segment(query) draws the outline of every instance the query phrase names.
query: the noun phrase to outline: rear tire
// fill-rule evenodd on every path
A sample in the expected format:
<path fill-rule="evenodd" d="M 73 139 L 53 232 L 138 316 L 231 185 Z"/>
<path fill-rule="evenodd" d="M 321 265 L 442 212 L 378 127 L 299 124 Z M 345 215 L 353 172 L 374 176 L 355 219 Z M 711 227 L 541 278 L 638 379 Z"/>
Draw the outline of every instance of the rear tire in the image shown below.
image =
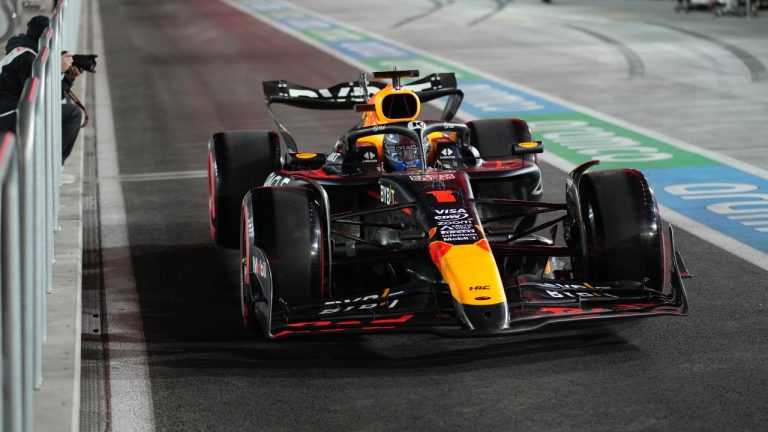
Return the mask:
<path fill-rule="evenodd" d="M 648 287 L 661 291 L 665 284 L 665 254 L 661 219 L 654 194 L 646 178 L 638 171 L 630 169 L 619 169 L 590 172 L 583 175 L 579 185 L 581 216 L 584 224 L 582 248 L 583 260 L 581 264 L 584 278 L 589 282 L 630 281 L 645 282 Z"/>
<path fill-rule="evenodd" d="M 511 118 L 499 118 L 472 121 L 466 124 L 470 129 L 470 144 L 477 148 L 482 158 L 496 158 L 503 157 L 512 158 L 512 147 L 521 142 L 531 141 L 532 137 L 527 123 L 521 119 Z M 526 181 L 516 181 L 478 182 L 472 184 L 476 198 L 500 198 L 524 200 L 539 200 L 541 196 L 541 178 L 539 172 L 530 177 L 526 177 Z M 501 223 L 496 223 L 495 227 L 502 228 L 508 228 L 514 223 L 520 231 L 526 230 L 536 225 L 537 217 L 534 215 L 526 217 L 519 221 L 509 219 Z M 486 218 L 498 216 L 505 214 L 506 210 L 496 208 L 486 207 L 481 210 L 481 218 Z M 537 159 L 534 153 L 522 156 L 525 161 L 536 163 Z M 489 227 L 494 228 L 494 224 Z"/>
<path fill-rule="evenodd" d="M 491 157 L 512 156 L 512 146 L 522 142 L 532 141 L 530 130 L 526 122 L 520 119 L 510 118 L 501 118 L 499 119 L 486 119 L 473 121 L 466 124 L 470 127 L 471 139 L 471 144 L 479 150 L 481 157 Z"/>
<path fill-rule="evenodd" d="M 234 249 L 238 247 L 240 211 L 243 197 L 251 188 L 262 185 L 269 174 L 280 168 L 280 147 L 278 135 L 274 132 L 262 131 L 238 131 L 213 134 L 209 142 L 208 176 L 209 180 L 209 214 L 211 237 L 217 245 Z"/>

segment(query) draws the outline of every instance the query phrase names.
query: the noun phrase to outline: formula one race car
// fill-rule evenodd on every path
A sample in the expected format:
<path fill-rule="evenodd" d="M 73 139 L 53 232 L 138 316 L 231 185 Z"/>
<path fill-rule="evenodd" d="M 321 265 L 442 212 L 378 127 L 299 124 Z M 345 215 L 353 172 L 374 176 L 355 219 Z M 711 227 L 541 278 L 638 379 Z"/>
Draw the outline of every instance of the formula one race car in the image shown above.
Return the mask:
<path fill-rule="evenodd" d="M 418 78 L 418 71 L 391 70 L 321 90 L 282 81 L 263 82 L 268 110 L 274 103 L 313 109 L 354 109 L 363 114 L 360 123 L 342 135 L 330 155 L 300 152 L 291 134 L 275 119 L 278 131 L 221 132 L 212 136 L 209 145 L 209 195 L 211 234 L 217 245 L 240 249 L 242 316 L 246 326 L 271 338 L 305 334 L 413 331 L 462 336 L 524 333 L 557 324 L 563 326 L 603 320 L 687 314 L 688 306 L 682 279 L 689 275 L 673 243 L 672 230 L 664 230 L 653 192 L 643 174 L 633 169 L 589 171 L 598 161 L 590 161 L 574 169 L 567 178 L 565 203 L 542 202 L 542 182 L 537 153 L 543 152 L 542 142 L 533 141 L 527 123 L 518 119 L 489 119 L 460 123 L 451 121 L 464 97 L 452 73 L 433 74 L 403 85 L 402 78 Z M 421 104 L 447 98 L 440 120 L 418 120 Z"/>

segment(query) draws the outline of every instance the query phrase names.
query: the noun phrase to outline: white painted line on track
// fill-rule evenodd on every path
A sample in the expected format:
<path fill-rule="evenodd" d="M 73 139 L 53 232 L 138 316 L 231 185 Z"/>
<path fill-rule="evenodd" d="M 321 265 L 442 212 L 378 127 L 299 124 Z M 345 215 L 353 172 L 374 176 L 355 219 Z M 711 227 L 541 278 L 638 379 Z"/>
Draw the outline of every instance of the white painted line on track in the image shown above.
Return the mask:
<path fill-rule="evenodd" d="M 144 173 L 115 176 L 103 176 L 99 179 L 107 179 L 111 181 L 133 182 L 148 181 L 179 180 L 188 179 L 207 178 L 207 170 L 191 170 L 189 171 L 181 171 L 159 172 Z"/>
<path fill-rule="evenodd" d="M 494 75 L 389 38 L 380 34 L 369 31 L 287 1 L 282 1 L 292 7 L 332 23 L 364 33 L 374 38 L 418 54 L 467 71 L 476 75 L 520 90 L 590 116 L 639 133 L 681 149 L 704 156 L 756 176 L 768 179 L 768 171 L 710 150 L 704 149 L 606 114 Z M 660 206 L 663 218 L 690 233 L 737 256 L 745 261 L 768 271 L 768 255 L 689 218 L 664 206 Z M 290 35 L 345 63 L 369 73 L 369 66 L 324 45 L 298 31 L 268 19 L 232 0 L 219 0 L 224 3 L 280 31 Z M 577 166 L 548 152 L 544 157 L 544 161 L 563 171 L 568 172 Z M 478 118 L 461 109 L 456 115 L 467 122 Z"/>
<path fill-rule="evenodd" d="M 119 178 L 99 177 L 100 218 L 102 233 L 102 246 L 108 344 L 107 366 L 110 410 L 109 418 L 112 431 L 155 431 L 153 405 L 142 322 L 130 251 L 123 191 Z M 95 77 L 96 131 L 99 173 L 107 173 L 119 176 L 119 167 L 110 92 L 107 73 L 97 73 Z M 93 25 L 93 44 L 95 53 L 99 55 L 103 70 L 107 69 L 99 7 L 99 1 L 91 1 L 91 21 Z"/>

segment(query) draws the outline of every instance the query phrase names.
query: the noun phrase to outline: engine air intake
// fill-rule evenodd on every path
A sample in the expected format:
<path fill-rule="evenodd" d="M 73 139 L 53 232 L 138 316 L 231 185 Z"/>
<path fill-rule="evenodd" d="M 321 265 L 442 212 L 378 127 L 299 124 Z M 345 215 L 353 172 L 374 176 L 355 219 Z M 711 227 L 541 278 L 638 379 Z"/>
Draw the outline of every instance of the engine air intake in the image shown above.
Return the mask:
<path fill-rule="evenodd" d="M 396 121 L 412 119 L 418 116 L 420 107 L 419 101 L 417 96 L 411 92 L 406 93 L 393 93 L 384 97 L 381 103 L 381 110 L 384 117 L 391 121 Z"/>

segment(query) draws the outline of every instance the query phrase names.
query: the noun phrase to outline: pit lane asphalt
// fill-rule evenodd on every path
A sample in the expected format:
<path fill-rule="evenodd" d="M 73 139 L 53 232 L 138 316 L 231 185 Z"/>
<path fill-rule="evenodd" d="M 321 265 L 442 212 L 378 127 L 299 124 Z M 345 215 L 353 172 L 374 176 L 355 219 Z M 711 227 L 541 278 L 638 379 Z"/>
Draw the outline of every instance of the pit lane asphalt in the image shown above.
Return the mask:
<path fill-rule="evenodd" d="M 648 320 L 629 328 L 565 337 L 538 336 L 522 339 L 444 339 L 428 335 L 395 335 L 271 342 L 255 339 L 240 327 L 237 297 L 237 254 L 214 249 L 208 238 L 206 183 L 204 178 L 127 181 L 165 173 L 206 170 L 206 141 L 213 131 L 273 127 L 262 103 L 261 80 L 284 79 L 316 87 L 355 78 L 360 72 L 219 2 L 210 0 L 152 2 L 107 0 L 101 2 L 108 70 L 110 81 L 130 246 L 147 349 L 152 405 L 157 430 L 331 430 L 762 430 L 768 419 L 768 299 L 764 272 L 678 229 L 677 242 L 696 278 L 687 283 L 692 313 L 688 318 Z M 355 118 L 293 110 L 298 142 L 313 142 L 306 150 L 325 151 Z M 563 200 L 564 173 L 544 165 L 546 200 Z M 131 352 L 112 352 L 113 357 L 131 356 Z"/>

